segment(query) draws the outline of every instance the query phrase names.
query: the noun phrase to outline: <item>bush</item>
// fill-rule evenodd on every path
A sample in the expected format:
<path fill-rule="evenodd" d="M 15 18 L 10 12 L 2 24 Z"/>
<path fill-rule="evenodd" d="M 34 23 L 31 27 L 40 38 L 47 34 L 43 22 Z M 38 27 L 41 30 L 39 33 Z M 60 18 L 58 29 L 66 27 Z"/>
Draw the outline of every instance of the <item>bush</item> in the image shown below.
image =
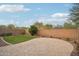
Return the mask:
<path fill-rule="evenodd" d="M 37 27 L 33 25 L 29 28 L 30 35 L 31 34 L 32 35 L 36 35 L 38 31 Z"/>
<path fill-rule="evenodd" d="M 66 38 L 67 41 L 70 41 L 70 38 Z"/>
<path fill-rule="evenodd" d="M 13 34 L 11 33 L 4 33 L 0 35 L 1 36 L 11 36 Z"/>

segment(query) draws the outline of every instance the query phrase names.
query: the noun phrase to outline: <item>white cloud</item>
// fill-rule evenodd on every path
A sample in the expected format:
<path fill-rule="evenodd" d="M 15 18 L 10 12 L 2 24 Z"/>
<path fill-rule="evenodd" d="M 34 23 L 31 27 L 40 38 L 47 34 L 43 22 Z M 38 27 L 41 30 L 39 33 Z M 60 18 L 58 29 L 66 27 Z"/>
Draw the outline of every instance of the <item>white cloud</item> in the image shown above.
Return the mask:
<path fill-rule="evenodd" d="M 69 14 L 67 13 L 54 13 L 56 14 L 52 14 L 51 17 L 56 18 L 67 18 Z"/>
<path fill-rule="evenodd" d="M 36 20 L 39 22 L 43 22 L 44 24 L 48 24 L 46 23 L 51 24 L 56 24 L 54 25 L 59 24 L 61 25 L 64 24 L 65 20 L 66 22 L 68 18 L 68 14 L 66 13 L 55 13 L 55 14 L 43 17 L 40 17 Z M 48 18 L 47 19 L 47 17 L 48 17 Z"/>
<path fill-rule="evenodd" d="M 6 4 L 8 5 L 4 4 L 6 5 L 0 5 L 0 12 L 21 12 L 26 11 L 30 11 L 31 9 L 23 7 L 25 6 L 23 5 L 14 5 Z"/>
<path fill-rule="evenodd" d="M 54 19 L 50 19 L 52 18 L 48 19 L 39 19 L 36 21 L 41 23 L 42 22 L 44 24 L 50 24 L 54 25 L 61 24 L 59 25 L 65 24 L 63 23 L 67 20 L 66 19 L 62 20 L 64 19 L 58 19 L 60 20 Z"/>

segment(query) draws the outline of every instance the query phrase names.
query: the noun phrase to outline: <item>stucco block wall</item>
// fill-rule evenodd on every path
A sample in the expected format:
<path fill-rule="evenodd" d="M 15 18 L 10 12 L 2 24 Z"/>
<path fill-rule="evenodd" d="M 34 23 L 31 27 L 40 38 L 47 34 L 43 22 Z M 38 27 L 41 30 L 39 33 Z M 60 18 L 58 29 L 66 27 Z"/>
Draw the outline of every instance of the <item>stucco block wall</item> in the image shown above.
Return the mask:
<path fill-rule="evenodd" d="M 78 41 L 79 43 L 79 29 L 40 29 L 38 32 L 39 37 L 40 36 L 47 37 L 59 38 L 63 38 L 61 39 L 65 38 L 68 39 L 66 38 L 71 39 Z"/>

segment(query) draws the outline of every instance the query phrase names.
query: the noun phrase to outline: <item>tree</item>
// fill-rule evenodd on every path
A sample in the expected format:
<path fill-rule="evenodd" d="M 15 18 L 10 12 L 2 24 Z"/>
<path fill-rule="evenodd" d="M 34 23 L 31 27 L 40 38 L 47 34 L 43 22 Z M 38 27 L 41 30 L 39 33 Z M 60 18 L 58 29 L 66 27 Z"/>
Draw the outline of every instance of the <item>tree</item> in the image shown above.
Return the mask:
<path fill-rule="evenodd" d="M 75 22 L 76 27 L 79 28 L 79 3 L 75 3 L 74 5 L 73 3 L 73 6 L 70 10 L 70 21 L 71 19 L 74 24 Z"/>
<path fill-rule="evenodd" d="M 42 24 L 44 23 L 38 22 L 37 22 L 33 25 L 36 26 L 38 28 L 45 26 Z"/>
<path fill-rule="evenodd" d="M 8 27 L 10 29 L 15 29 L 15 25 L 11 24 L 9 24 Z"/>
<path fill-rule="evenodd" d="M 64 28 L 63 27 L 63 26 L 58 24 L 53 28 L 58 29 Z"/>
<path fill-rule="evenodd" d="M 3 29 L 7 28 L 6 25 L 0 25 L 0 29 Z"/>
<path fill-rule="evenodd" d="M 76 28 L 75 24 L 74 24 L 71 22 L 65 22 L 63 28 L 68 29 L 72 29 Z"/>
<path fill-rule="evenodd" d="M 45 27 L 49 29 L 53 28 L 53 25 L 49 24 L 46 24 Z"/>
<path fill-rule="evenodd" d="M 37 27 L 33 25 L 31 27 L 30 25 L 29 31 L 31 35 L 36 35 L 38 31 Z"/>

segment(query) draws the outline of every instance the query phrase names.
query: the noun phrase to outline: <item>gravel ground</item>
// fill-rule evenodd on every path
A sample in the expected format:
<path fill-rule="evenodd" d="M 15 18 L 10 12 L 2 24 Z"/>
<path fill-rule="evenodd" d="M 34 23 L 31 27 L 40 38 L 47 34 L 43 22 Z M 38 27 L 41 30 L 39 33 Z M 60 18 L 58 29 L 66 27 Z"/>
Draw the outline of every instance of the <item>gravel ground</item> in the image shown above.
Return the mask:
<path fill-rule="evenodd" d="M 55 38 L 51 39 L 53 38 L 38 38 L 25 42 L 17 44 L 7 46 L 3 47 L 0 47 L 0 55 L 3 56 L 67 56 L 71 55 L 72 49 L 73 51 L 73 46 L 69 43 L 63 40 L 57 39 L 53 39 Z"/>
<path fill-rule="evenodd" d="M 0 37 L 0 47 L 8 45 L 9 44 L 5 43 Z"/>

